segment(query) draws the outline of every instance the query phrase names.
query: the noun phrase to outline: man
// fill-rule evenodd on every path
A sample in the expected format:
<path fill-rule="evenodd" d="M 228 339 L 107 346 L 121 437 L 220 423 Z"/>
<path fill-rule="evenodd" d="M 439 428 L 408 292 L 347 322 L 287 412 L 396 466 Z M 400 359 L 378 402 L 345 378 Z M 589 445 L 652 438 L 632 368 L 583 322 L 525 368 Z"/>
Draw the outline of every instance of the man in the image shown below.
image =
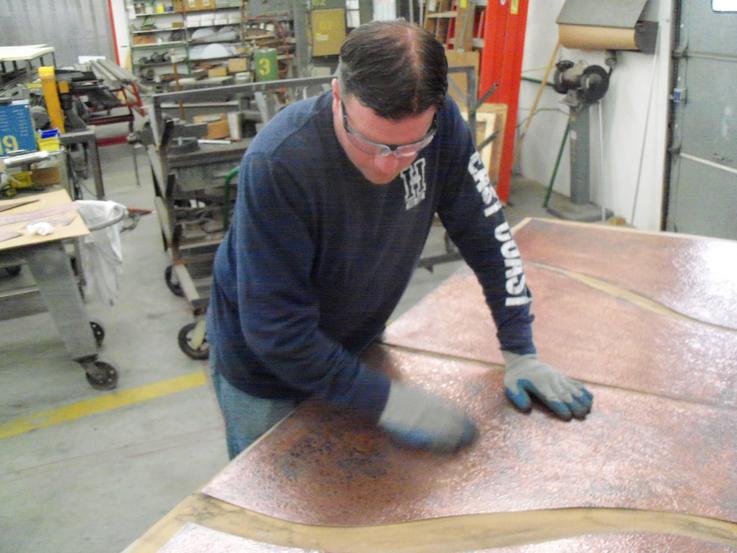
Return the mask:
<path fill-rule="evenodd" d="M 460 408 L 419 389 L 405 385 L 362 363 L 357 355 L 378 336 L 403 293 L 421 253 L 435 213 L 439 214 L 453 241 L 480 280 L 493 315 L 506 362 L 505 386 L 509 399 L 521 410 L 531 409 L 529 391 L 562 418 L 583 417 L 591 410 L 592 395 L 580 385 L 537 360 L 531 334 L 530 296 L 517 249 L 495 193 L 456 105 L 447 95 L 447 63 L 442 46 L 427 31 L 403 21 L 369 23 L 354 30 L 342 46 L 338 76 L 328 93 L 288 106 L 255 137 L 241 163 L 236 207 L 232 225 L 216 256 L 211 301 L 208 313 L 208 336 L 215 389 L 225 420 L 231 459 L 292 410 L 303 399 L 313 396 L 371 418 L 402 445 L 437 451 L 453 451 L 474 441 L 476 427 Z"/>

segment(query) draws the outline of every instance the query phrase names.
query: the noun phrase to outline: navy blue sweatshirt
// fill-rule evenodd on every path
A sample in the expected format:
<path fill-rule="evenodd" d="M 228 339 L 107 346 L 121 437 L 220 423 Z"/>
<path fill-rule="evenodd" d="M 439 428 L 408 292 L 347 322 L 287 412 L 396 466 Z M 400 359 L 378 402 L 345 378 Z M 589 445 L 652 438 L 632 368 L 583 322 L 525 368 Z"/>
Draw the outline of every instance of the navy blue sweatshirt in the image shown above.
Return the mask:
<path fill-rule="evenodd" d="M 356 409 L 377 419 L 386 404 L 390 383 L 387 376 L 359 361 L 358 355 L 380 332 L 404 292 L 421 253 L 436 212 L 480 282 L 493 316 L 502 349 L 518 353 L 534 353 L 529 305 L 531 298 L 525 282 L 521 261 L 498 199 L 472 142 L 470 132 L 450 97 L 438 114 L 438 132 L 433 142 L 389 185 L 378 186 L 367 181 L 346 155 L 335 136 L 331 108 L 332 93 L 298 102 L 281 111 L 254 139 L 241 162 L 235 211 L 230 228 L 216 255 L 207 325 L 211 364 L 233 385 L 252 395 L 269 398 L 305 398 L 313 395 L 340 407 Z"/>

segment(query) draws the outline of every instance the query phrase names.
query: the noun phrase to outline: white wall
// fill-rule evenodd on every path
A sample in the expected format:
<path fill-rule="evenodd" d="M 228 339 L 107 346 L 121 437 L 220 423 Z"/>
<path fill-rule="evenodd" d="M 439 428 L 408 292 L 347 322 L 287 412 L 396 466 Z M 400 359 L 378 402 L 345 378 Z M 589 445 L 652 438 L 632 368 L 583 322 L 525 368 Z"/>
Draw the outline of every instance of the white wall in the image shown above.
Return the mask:
<path fill-rule="evenodd" d="M 663 199 L 670 70 L 672 0 L 660 0 L 658 51 L 655 56 L 634 52 L 618 52 L 618 64 L 611 77 L 610 88 L 602 103 L 604 138 L 604 181 L 602 186 L 600 166 L 599 117 L 598 106 L 591 107 L 591 201 L 603 205 L 638 228 L 659 231 Z M 535 115 L 520 152 L 520 173 L 548 186 L 567 121 L 567 107 L 561 104 L 562 96 L 547 86 L 538 107 L 548 110 Z M 530 0 L 522 75 L 540 79 L 555 47 L 558 36 L 556 19 L 565 0 Z M 604 66 L 604 52 L 576 50 L 561 48 L 558 58 Z M 519 122 L 528 117 L 539 85 L 523 81 L 520 94 Z M 569 154 L 566 146 L 554 187 L 559 192 L 569 196 Z M 643 156 L 638 198 L 635 202 L 641 152 Z M 653 91 L 646 136 L 645 128 L 648 117 L 648 95 L 652 85 Z M 632 220 L 633 204 L 636 216 Z"/>

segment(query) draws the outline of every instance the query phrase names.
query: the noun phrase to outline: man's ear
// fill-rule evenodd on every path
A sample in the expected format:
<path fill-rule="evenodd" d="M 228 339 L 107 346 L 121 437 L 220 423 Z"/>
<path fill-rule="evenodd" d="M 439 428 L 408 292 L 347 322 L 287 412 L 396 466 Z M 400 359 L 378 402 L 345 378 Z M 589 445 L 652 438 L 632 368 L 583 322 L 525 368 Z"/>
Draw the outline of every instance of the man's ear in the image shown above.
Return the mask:
<path fill-rule="evenodd" d="M 334 108 L 337 110 L 340 102 L 340 86 L 338 80 L 334 78 L 331 82 L 331 87 L 332 91 Z"/>

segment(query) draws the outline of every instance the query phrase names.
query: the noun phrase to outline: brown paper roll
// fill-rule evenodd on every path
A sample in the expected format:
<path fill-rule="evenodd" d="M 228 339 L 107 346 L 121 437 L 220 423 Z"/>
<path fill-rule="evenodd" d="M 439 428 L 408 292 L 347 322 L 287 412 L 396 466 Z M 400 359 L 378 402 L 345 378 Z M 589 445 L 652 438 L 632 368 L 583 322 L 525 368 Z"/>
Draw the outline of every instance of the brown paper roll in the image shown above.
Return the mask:
<path fill-rule="evenodd" d="M 562 46 L 569 48 L 574 48 L 587 50 L 600 49 L 623 50 L 638 50 L 635 39 L 635 28 L 622 28 L 575 25 L 561 24 L 559 27 L 559 39 Z"/>

